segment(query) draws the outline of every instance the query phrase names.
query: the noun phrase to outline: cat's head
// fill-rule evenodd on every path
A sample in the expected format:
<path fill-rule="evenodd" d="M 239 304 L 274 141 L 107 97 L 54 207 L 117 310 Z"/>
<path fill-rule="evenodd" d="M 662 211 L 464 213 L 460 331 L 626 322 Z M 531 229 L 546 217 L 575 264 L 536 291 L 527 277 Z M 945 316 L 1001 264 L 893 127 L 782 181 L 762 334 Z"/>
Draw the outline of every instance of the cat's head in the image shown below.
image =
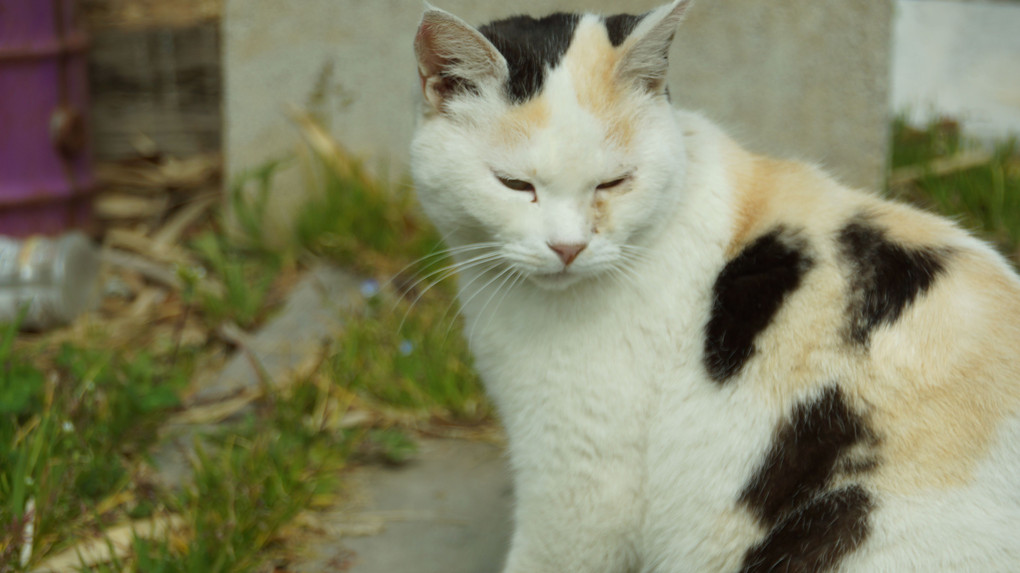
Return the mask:
<path fill-rule="evenodd" d="M 689 0 L 678 0 L 643 15 L 598 16 L 560 13 L 538 19 L 522 16 L 494 22 L 476 29 L 453 15 L 428 6 L 418 30 L 415 46 L 423 96 L 422 115 L 412 148 L 412 167 L 422 205 L 454 249 L 463 247 L 461 259 L 478 256 L 478 266 L 527 278 L 540 287 L 559 290 L 581 279 L 612 273 L 639 255 L 676 206 L 678 180 L 684 173 L 683 144 L 668 99 L 666 80 L 669 46 Z"/>

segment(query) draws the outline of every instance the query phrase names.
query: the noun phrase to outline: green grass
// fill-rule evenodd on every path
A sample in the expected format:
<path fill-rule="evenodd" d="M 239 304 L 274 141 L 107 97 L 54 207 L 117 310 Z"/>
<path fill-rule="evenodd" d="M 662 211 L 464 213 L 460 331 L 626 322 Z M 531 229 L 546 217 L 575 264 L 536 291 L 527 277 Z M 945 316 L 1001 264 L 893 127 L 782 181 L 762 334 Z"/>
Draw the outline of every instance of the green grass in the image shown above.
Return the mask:
<path fill-rule="evenodd" d="M 988 153 L 986 159 L 967 163 L 969 167 L 942 174 L 931 168 L 937 161 L 955 156 L 965 152 L 976 152 L 980 147 L 962 137 L 958 123 L 947 120 L 937 121 L 923 129 L 912 128 L 899 118 L 893 125 L 893 151 L 891 161 L 893 170 L 915 167 L 921 167 L 921 175 L 907 184 L 891 189 L 892 193 L 959 220 L 964 226 L 993 243 L 1016 264 L 1020 264 L 1020 152 L 1015 139 L 1001 143 Z"/>
<path fill-rule="evenodd" d="M 267 397 L 259 403 L 256 411 L 241 421 L 224 427 L 196 448 L 193 479 L 182 490 L 168 500 L 169 507 L 185 518 L 186 538 L 185 543 L 174 543 L 168 539 L 135 541 L 133 570 L 177 572 L 250 572 L 264 562 L 266 550 L 273 548 L 282 529 L 300 513 L 311 507 L 316 496 L 333 494 L 336 490 L 340 472 L 353 451 L 363 440 L 364 430 L 331 428 L 316 416 L 323 404 L 337 397 L 331 383 L 303 380 L 285 392 Z M 110 571 L 122 571 L 125 564 L 116 562 Z"/>
<path fill-rule="evenodd" d="M 113 496 L 128 489 L 134 468 L 143 460 L 145 448 L 155 439 L 159 418 L 179 405 L 178 393 L 187 382 L 188 367 L 183 361 L 173 368 L 157 362 L 144 352 L 129 355 L 104 349 L 62 345 L 47 370 L 34 365 L 14 351 L 15 327 L 7 326 L 0 343 L 0 475 L 0 571 L 15 570 L 27 518 L 34 518 L 36 553 L 41 554 L 64 547 L 75 532 L 89 529 L 113 515 L 97 515 L 94 508 Z"/>
<path fill-rule="evenodd" d="M 411 302 L 402 301 L 395 306 L 388 298 L 380 297 L 372 300 L 366 313 L 349 324 L 338 343 L 338 350 L 328 362 L 329 371 L 336 380 L 374 402 L 407 410 L 423 418 L 436 416 L 453 421 L 474 423 L 485 419 L 492 413 L 483 396 L 480 382 L 471 365 L 471 360 L 451 307 L 453 294 L 446 289 L 438 288 L 436 293 L 411 307 Z"/>
<path fill-rule="evenodd" d="M 281 269 L 282 260 L 265 249 L 253 250 L 230 241 L 220 232 L 211 230 L 202 233 L 192 240 L 190 246 L 214 279 L 203 281 L 193 270 L 179 269 L 178 276 L 186 283 L 182 295 L 189 304 L 196 305 L 204 319 L 212 326 L 231 321 L 243 328 L 252 328 L 266 315 L 268 297 L 275 278 Z"/>

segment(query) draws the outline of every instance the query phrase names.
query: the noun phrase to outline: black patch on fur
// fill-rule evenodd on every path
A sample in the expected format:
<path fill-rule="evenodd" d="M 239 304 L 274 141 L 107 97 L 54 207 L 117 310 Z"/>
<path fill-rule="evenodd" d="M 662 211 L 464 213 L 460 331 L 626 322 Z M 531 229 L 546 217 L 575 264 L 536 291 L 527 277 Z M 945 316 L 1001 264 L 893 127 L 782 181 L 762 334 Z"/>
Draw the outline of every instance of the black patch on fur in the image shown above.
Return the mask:
<path fill-rule="evenodd" d="M 619 14 L 603 18 L 607 29 L 610 41 L 614 47 L 619 47 L 627 38 L 638 24 L 644 17 L 644 15 Z"/>
<path fill-rule="evenodd" d="M 547 69 L 555 67 L 567 51 L 579 20 L 578 14 L 557 13 L 538 19 L 527 16 L 519 16 L 492 22 L 478 29 L 498 50 L 507 61 L 510 77 L 506 88 L 509 99 L 515 103 L 524 103 L 538 94 L 543 86 Z"/>
<path fill-rule="evenodd" d="M 860 485 L 852 484 L 833 490 L 834 481 L 873 471 L 877 464 L 873 451 L 877 441 L 860 414 L 852 410 L 839 387 L 834 385 L 826 388 L 815 398 L 797 405 L 789 417 L 778 426 L 771 447 L 762 464 L 740 496 L 740 500 L 769 531 L 764 539 L 747 551 L 741 571 L 748 573 L 779 571 L 813 573 L 832 569 L 843 556 L 857 548 L 867 536 L 869 530 L 867 518 L 872 505 L 870 497 Z"/>
<path fill-rule="evenodd" d="M 907 307 L 928 290 L 945 270 L 945 250 L 933 248 L 911 249 L 890 241 L 882 228 L 867 223 L 866 217 L 858 217 L 839 232 L 837 239 L 842 257 L 850 266 L 849 313 L 848 340 L 866 347 L 873 331 L 880 325 L 895 323 Z"/>
<path fill-rule="evenodd" d="M 832 570 L 844 556 L 858 548 L 869 533 L 868 516 L 872 503 L 866 491 L 857 484 L 819 495 L 784 517 L 759 544 L 749 549 L 745 556 L 741 573 L 789 572 L 794 573 L 818 573 Z"/>
<path fill-rule="evenodd" d="M 751 510 L 763 525 L 774 526 L 829 487 L 834 476 L 843 475 L 841 470 L 854 474 L 870 470 L 875 464 L 873 459 L 852 459 L 850 449 L 859 444 L 867 445 L 875 442 L 862 417 L 851 409 L 838 386 L 829 386 L 814 400 L 797 405 L 789 417 L 777 428 L 772 445 L 762 464 L 741 494 L 740 501 Z"/>
<path fill-rule="evenodd" d="M 712 311 L 705 333 L 705 365 L 711 377 L 721 384 L 738 373 L 755 352 L 754 339 L 768 327 L 788 295 L 798 288 L 804 275 L 814 263 L 804 252 L 804 246 L 784 237 L 784 230 L 780 228 L 757 239 L 727 264 L 718 276 L 714 285 L 714 298 Z"/>

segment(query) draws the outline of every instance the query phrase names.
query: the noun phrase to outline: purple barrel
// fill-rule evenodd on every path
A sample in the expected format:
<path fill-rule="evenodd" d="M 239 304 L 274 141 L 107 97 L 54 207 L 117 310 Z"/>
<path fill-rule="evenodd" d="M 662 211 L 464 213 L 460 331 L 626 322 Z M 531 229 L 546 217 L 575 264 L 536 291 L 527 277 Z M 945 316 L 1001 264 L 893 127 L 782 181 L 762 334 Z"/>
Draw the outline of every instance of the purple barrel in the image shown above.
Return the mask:
<path fill-rule="evenodd" d="M 91 196 L 95 183 L 91 168 L 89 128 L 86 119 L 88 103 L 86 49 L 88 43 L 79 21 L 75 0 L 0 0 L 0 235 L 23 236 L 34 234 L 55 234 L 71 228 L 88 228 L 91 223 Z"/>

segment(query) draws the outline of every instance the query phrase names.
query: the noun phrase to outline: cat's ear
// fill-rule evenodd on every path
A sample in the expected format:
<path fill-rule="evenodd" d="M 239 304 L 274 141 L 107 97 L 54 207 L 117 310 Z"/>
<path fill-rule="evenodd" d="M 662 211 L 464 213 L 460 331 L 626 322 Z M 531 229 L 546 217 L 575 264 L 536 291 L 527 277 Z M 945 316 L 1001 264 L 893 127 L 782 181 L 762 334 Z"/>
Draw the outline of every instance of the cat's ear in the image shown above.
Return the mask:
<path fill-rule="evenodd" d="M 426 9 L 418 29 L 414 44 L 423 94 L 427 103 L 437 112 L 444 111 L 446 103 L 450 98 L 463 93 L 478 93 L 487 84 L 503 85 L 509 75 L 507 63 L 496 47 L 474 28 L 456 16 L 426 3 Z"/>
<path fill-rule="evenodd" d="M 622 48 L 624 53 L 617 67 L 618 81 L 635 84 L 651 93 L 663 93 L 666 88 L 666 78 L 668 71 L 668 55 L 677 28 L 692 2 L 691 0 L 675 0 L 669 4 L 664 5 L 645 15 L 628 37 Z"/>

